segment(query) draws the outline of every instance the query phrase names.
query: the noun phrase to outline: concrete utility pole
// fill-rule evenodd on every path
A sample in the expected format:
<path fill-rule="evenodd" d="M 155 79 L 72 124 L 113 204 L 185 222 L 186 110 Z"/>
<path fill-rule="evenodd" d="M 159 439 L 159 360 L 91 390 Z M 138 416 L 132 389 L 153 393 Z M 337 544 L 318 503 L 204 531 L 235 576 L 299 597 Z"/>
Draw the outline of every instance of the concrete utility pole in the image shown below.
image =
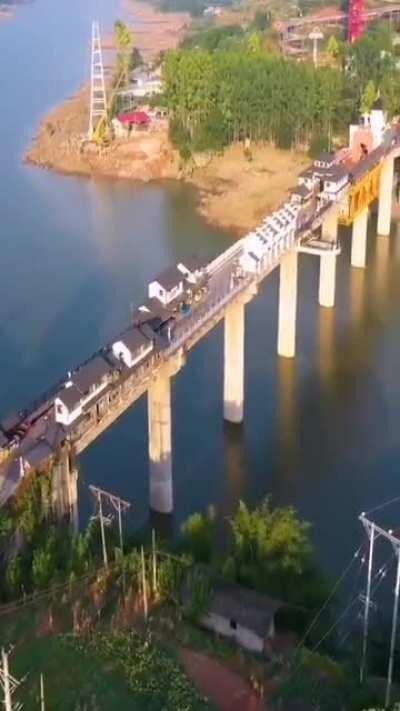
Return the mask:
<path fill-rule="evenodd" d="M 314 66 L 318 66 L 318 42 L 323 39 L 324 35 L 323 34 L 319 28 L 315 28 L 309 35 L 309 39 L 312 40 L 313 44 L 313 60 Z"/>
<path fill-rule="evenodd" d="M 361 514 L 360 519 L 366 530 L 370 540 L 367 592 L 365 604 L 364 623 L 364 632 L 363 655 L 360 676 L 361 681 L 363 680 L 365 668 L 367 643 L 368 625 L 368 612 L 370 605 L 371 576 L 374 540 L 377 536 L 381 536 L 390 542 L 394 548 L 397 560 L 397 567 L 393 606 L 391 636 L 385 700 L 385 708 L 389 707 L 390 703 L 393 677 L 394 655 L 397 630 L 398 612 L 400 592 L 400 538 L 394 534 L 392 530 L 387 531 L 368 519 L 365 514 Z"/>
<path fill-rule="evenodd" d="M 8 653 L 2 647 L 1 654 L 0 682 L 3 692 L 3 704 L 6 711 L 21 711 L 22 707 L 21 703 L 12 704 L 12 696 L 23 680 L 18 680 L 11 675 L 9 671 Z"/>
<path fill-rule="evenodd" d="M 119 537 L 121 553 L 123 553 L 123 538 L 122 517 L 122 513 L 128 511 L 131 505 L 130 502 L 126 501 L 119 497 L 96 486 L 90 485 L 89 488 L 94 495 L 98 503 L 101 532 L 101 534 L 104 566 L 108 568 L 108 559 L 105 536 L 105 529 L 104 525 L 105 519 L 103 515 L 103 500 L 112 506 L 117 511 L 118 517 L 118 521 Z"/>

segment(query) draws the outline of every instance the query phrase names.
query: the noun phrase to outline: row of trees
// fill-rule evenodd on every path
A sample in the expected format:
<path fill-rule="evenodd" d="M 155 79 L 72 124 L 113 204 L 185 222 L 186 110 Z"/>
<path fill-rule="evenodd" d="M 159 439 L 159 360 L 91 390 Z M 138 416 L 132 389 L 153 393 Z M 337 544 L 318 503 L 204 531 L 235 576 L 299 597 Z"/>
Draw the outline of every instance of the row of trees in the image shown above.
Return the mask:
<path fill-rule="evenodd" d="M 346 43 L 331 40 L 329 49 L 336 62 L 336 66 L 316 68 L 309 64 L 299 64 L 275 54 L 266 52 L 263 46 L 263 35 L 258 32 L 247 33 L 229 28 L 214 28 L 188 40 L 189 47 L 168 54 L 164 64 L 164 76 L 167 104 L 173 117 L 171 124 L 171 137 L 184 156 L 198 150 L 221 150 L 230 143 L 248 137 L 255 140 L 273 141 L 281 147 L 309 146 L 316 142 L 322 147 L 329 147 L 333 135 L 340 135 L 362 110 L 370 107 L 378 96 L 390 117 L 400 112 L 400 75 L 392 49 L 390 33 L 385 25 L 380 26 L 351 47 Z"/>
<path fill-rule="evenodd" d="M 256 35 L 251 35 L 246 47 L 230 51 L 179 50 L 168 54 L 164 66 L 164 75 L 167 103 L 174 117 L 174 121 L 194 150 L 217 150 L 246 136 L 252 139 L 272 141 L 285 148 L 310 142 L 316 134 L 330 135 L 343 121 L 344 84 L 340 71 L 330 68 L 316 69 L 308 65 L 299 65 L 278 56 L 266 53 L 259 48 Z"/>

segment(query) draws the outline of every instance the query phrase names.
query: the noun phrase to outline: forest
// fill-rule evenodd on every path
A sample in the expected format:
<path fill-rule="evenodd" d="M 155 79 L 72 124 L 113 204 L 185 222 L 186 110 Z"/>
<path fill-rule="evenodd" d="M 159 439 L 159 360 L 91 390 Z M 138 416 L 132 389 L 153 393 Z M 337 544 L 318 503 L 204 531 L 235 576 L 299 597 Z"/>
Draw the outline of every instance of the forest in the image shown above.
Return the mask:
<path fill-rule="evenodd" d="M 318 146 L 318 149 L 328 148 L 334 138 L 343 136 L 350 122 L 356 120 L 361 109 L 379 98 L 390 118 L 400 110 L 400 76 L 392 49 L 390 33 L 386 26 L 379 26 L 353 46 L 341 41 L 331 43 L 332 55 L 330 65 L 316 68 L 310 63 L 296 63 L 264 48 L 262 33 L 257 31 L 243 35 L 233 33 L 226 29 L 213 34 L 211 49 L 203 36 L 197 46 L 180 49 L 167 55 L 164 65 L 164 75 L 167 105 L 173 116 L 171 123 L 171 139 L 179 147 L 183 157 L 188 157 L 192 151 L 218 151 L 233 142 L 247 138 L 257 141 L 272 141 L 282 148 Z"/>

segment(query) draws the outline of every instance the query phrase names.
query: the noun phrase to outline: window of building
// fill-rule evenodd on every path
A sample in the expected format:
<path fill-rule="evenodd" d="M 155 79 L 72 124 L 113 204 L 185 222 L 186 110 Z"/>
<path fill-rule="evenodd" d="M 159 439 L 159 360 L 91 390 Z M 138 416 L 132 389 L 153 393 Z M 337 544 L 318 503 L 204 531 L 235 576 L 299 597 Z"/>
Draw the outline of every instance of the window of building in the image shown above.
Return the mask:
<path fill-rule="evenodd" d="M 237 624 L 236 620 L 231 619 L 230 621 L 230 625 L 231 629 L 236 630 L 237 628 Z"/>

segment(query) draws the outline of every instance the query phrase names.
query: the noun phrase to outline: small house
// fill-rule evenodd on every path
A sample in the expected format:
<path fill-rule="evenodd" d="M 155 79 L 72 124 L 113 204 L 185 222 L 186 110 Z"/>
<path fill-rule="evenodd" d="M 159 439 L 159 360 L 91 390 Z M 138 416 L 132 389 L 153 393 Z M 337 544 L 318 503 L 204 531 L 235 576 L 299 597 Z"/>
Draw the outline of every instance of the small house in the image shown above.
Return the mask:
<path fill-rule="evenodd" d="M 65 384 L 65 386 L 59 390 L 54 399 L 55 409 L 55 420 L 61 424 L 66 425 L 70 425 L 87 410 L 87 405 L 95 400 L 107 387 L 109 383 L 112 369 L 111 365 L 102 355 L 98 354 L 73 373 Z"/>
<path fill-rule="evenodd" d="M 314 191 L 305 184 L 301 184 L 291 194 L 291 201 L 295 204 L 302 205 L 306 203 L 313 197 Z"/>
<path fill-rule="evenodd" d="M 82 407 L 81 402 L 82 398 L 82 394 L 74 384 L 70 381 L 68 381 L 65 386 L 56 395 L 54 400 L 55 410 L 55 420 L 60 423 L 68 426 L 74 422 L 82 413 Z"/>
<path fill-rule="evenodd" d="M 153 347 L 153 342 L 149 340 L 136 328 L 131 328 L 120 336 L 119 340 L 112 344 L 112 351 L 114 356 L 121 362 L 125 364 L 128 368 L 132 367 L 143 359 L 146 355 L 152 351 Z"/>
<path fill-rule="evenodd" d="M 210 598 L 206 604 L 206 610 L 201 616 L 199 622 L 205 628 L 228 638 L 235 640 L 239 645 L 252 652 L 262 654 L 267 653 L 269 640 L 273 639 L 275 634 L 275 614 L 282 604 L 256 592 L 236 584 L 227 583 L 221 580 L 211 582 Z M 181 597 L 185 609 L 189 610 L 193 601 L 191 588 L 188 577 L 182 589 Z"/>
<path fill-rule="evenodd" d="M 184 286 L 185 276 L 181 270 L 176 265 L 165 270 L 157 276 L 157 278 L 149 284 L 148 291 L 149 298 L 156 298 L 165 306 L 182 294 L 184 290 Z"/>

